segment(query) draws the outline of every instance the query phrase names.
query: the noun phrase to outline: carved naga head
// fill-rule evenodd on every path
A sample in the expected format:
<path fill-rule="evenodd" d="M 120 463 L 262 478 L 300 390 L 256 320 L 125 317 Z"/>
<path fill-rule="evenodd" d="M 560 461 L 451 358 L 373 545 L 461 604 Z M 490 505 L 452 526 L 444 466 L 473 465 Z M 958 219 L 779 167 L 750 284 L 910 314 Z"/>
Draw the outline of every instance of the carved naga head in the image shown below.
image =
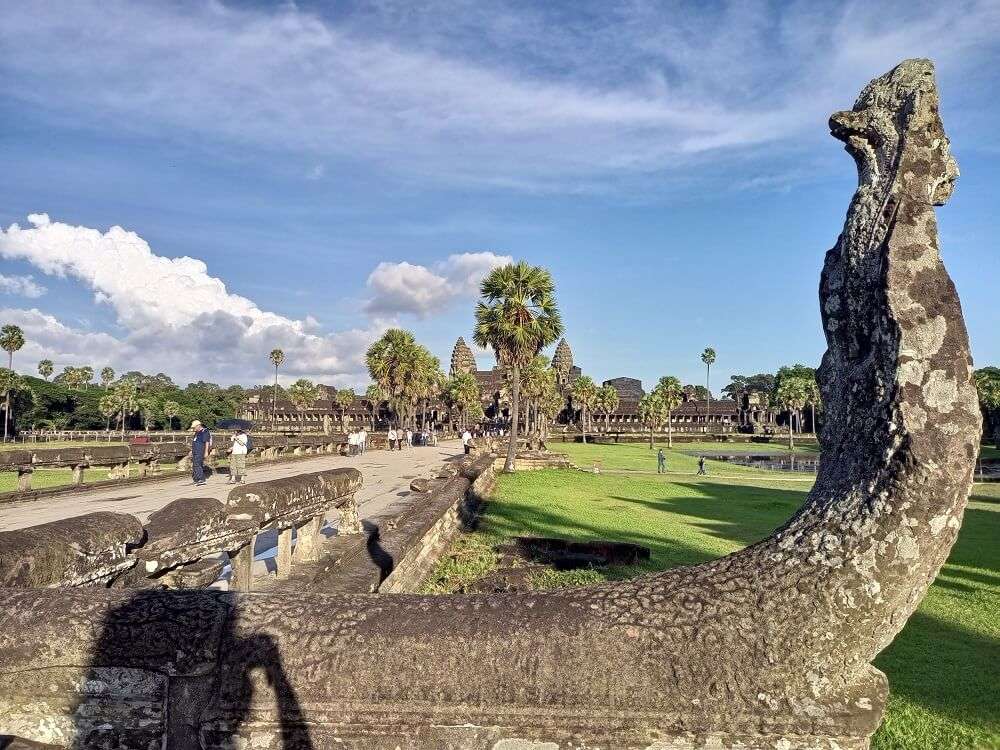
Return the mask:
<path fill-rule="evenodd" d="M 938 113 L 938 100 L 933 63 L 928 59 L 909 61 L 870 83 L 862 92 L 852 110 L 833 113 L 829 122 L 832 135 L 846 144 L 846 149 L 857 162 L 860 190 L 887 197 L 890 192 L 902 192 L 909 198 L 928 202 L 933 205 L 943 205 L 951 196 L 959 171 Z M 927 106 L 934 115 L 930 118 L 912 118 L 921 109 L 920 104 Z"/>

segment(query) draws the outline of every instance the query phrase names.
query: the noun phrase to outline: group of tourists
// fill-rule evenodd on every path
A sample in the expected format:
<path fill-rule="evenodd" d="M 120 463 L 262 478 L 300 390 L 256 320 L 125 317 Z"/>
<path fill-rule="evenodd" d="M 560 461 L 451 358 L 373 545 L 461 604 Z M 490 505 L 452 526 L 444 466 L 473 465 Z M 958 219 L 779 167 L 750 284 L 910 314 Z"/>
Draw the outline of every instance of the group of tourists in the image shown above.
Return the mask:
<path fill-rule="evenodd" d="M 192 482 L 195 486 L 202 486 L 206 484 L 205 469 L 205 458 L 211 454 L 213 443 L 213 438 L 210 431 L 198 420 L 194 420 L 189 428 L 193 431 L 191 454 Z M 245 428 L 239 427 L 234 432 L 230 439 L 229 479 L 227 483 L 234 484 L 245 483 L 246 475 L 247 456 L 252 448 L 252 440 Z"/>
<path fill-rule="evenodd" d="M 657 473 L 660 474 L 667 473 L 666 455 L 661 447 L 657 452 Z M 698 457 L 698 467 L 697 476 L 707 475 L 706 466 L 706 460 L 704 455 Z"/>
<path fill-rule="evenodd" d="M 423 429 L 419 431 L 415 432 L 409 428 L 397 428 L 391 425 L 387 434 L 388 450 L 402 450 L 404 445 L 408 448 L 412 447 L 416 445 L 423 446 L 436 446 L 438 440 L 437 435 L 434 430 Z"/>
<path fill-rule="evenodd" d="M 366 452 L 368 435 L 366 430 L 363 428 L 359 430 L 351 429 L 348 434 L 348 455 L 354 456 L 357 455 L 362 455 Z"/>

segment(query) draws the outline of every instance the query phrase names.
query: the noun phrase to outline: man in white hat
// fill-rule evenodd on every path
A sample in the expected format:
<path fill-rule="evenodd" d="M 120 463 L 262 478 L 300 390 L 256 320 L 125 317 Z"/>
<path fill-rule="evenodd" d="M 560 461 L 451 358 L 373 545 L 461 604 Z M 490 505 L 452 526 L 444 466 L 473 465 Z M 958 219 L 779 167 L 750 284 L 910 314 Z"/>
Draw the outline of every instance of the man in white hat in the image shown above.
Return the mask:
<path fill-rule="evenodd" d="M 204 458 L 208 455 L 212 448 L 212 436 L 208 429 L 205 428 L 200 421 L 194 420 L 191 425 L 190 429 L 194 431 L 192 442 L 192 469 L 193 483 L 198 486 L 205 485 L 204 464 Z"/>

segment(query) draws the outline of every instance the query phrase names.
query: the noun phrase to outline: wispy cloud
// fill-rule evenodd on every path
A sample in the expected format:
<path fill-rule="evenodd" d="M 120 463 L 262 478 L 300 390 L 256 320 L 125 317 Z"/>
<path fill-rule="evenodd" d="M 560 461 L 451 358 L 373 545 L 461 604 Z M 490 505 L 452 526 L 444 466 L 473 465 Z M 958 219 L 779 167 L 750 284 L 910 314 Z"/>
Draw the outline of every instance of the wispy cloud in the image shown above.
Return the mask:
<path fill-rule="evenodd" d="M 988 0 L 883 3 L 727 2 L 710 11 L 703 3 L 572 4 L 568 10 L 459 2 L 379 3 L 332 21 L 289 4 L 270 11 L 217 2 L 168 4 L 85 0 L 76 3 L 42 2 L 10 5 L 1 28 L 0 93 L 38 110 L 73 117 L 75 123 L 152 134 L 178 131 L 234 147 L 275 148 L 321 159 L 330 156 L 373 161 L 383 169 L 437 179 L 532 190 L 567 190 L 635 176 L 667 179 L 687 169 L 770 143 L 760 156 L 766 160 L 807 132 L 819 133 L 830 111 L 843 107 L 863 83 L 907 55 L 933 56 L 946 71 L 982 70 L 982 60 L 997 52 L 1000 6 Z"/>

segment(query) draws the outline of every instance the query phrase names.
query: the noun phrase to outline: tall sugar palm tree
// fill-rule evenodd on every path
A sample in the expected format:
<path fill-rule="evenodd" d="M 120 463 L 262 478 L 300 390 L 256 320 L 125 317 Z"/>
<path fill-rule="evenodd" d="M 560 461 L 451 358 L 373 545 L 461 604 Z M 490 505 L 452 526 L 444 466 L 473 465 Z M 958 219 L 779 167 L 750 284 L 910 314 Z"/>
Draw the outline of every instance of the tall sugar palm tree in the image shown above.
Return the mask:
<path fill-rule="evenodd" d="M 25 343 L 25 338 L 22 329 L 15 325 L 7 324 L 0 329 L 0 347 L 8 353 L 8 369 L 13 371 L 13 353 L 21 349 Z M 4 416 L 4 433 L 3 438 L 5 443 L 8 438 L 10 403 L 11 388 L 6 388 L 5 393 Z"/>
<path fill-rule="evenodd" d="M 706 429 L 708 429 L 708 423 L 710 415 L 711 403 L 710 378 L 710 371 L 711 365 L 715 363 L 716 359 L 716 351 L 712 348 L 707 346 L 701 355 L 701 360 L 706 366 Z"/>
<path fill-rule="evenodd" d="M 779 407 L 788 410 L 789 427 L 788 438 L 788 446 L 790 451 L 794 451 L 793 415 L 803 409 L 809 397 L 810 390 L 808 381 L 802 377 L 793 375 L 780 380 L 775 392 L 775 401 Z"/>
<path fill-rule="evenodd" d="M 987 418 L 983 422 L 992 425 L 995 447 L 1000 448 L 1000 368 L 994 367 L 985 367 L 976 370 L 974 374 L 981 408 Z"/>
<path fill-rule="evenodd" d="M 598 408 L 605 416 L 605 433 L 610 432 L 610 415 L 618 408 L 620 401 L 619 392 L 611 384 L 600 386 L 597 392 L 596 404 Z"/>
<path fill-rule="evenodd" d="M 378 386 L 390 406 L 398 425 L 408 424 L 412 399 L 414 394 L 419 372 L 426 363 L 422 361 L 426 350 L 416 342 L 412 333 L 402 329 L 389 329 L 375 342 L 369 348 L 366 353 L 366 363 L 370 375 Z"/>
<path fill-rule="evenodd" d="M 571 391 L 574 404 L 580 407 L 581 413 L 582 438 L 585 445 L 587 441 L 587 436 L 588 418 L 597 402 L 598 389 L 594 381 L 588 376 L 580 376 L 574 381 Z"/>
<path fill-rule="evenodd" d="M 106 390 L 114 380 L 116 374 L 114 369 L 109 366 L 105 366 L 100 373 L 100 379 L 102 387 Z"/>
<path fill-rule="evenodd" d="M 37 368 L 40 375 L 47 381 L 54 371 L 54 366 L 52 361 L 48 359 L 44 359 L 39 361 Z"/>
<path fill-rule="evenodd" d="M 643 424 L 649 428 L 649 449 L 653 450 L 654 431 L 662 425 L 665 413 L 665 409 L 662 396 L 655 390 L 641 397 L 638 406 L 638 415 Z"/>
<path fill-rule="evenodd" d="M 520 262 L 496 268 L 487 275 L 480 287 L 481 299 L 476 308 L 473 340 L 479 347 L 492 347 L 499 365 L 509 368 L 511 375 L 511 423 L 510 438 L 504 472 L 513 472 L 517 446 L 518 434 L 521 370 L 547 346 L 555 342 L 562 333 L 563 328 L 555 297 L 553 280 L 548 270 Z"/>
<path fill-rule="evenodd" d="M 672 448 L 672 411 L 683 402 L 683 388 L 679 379 L 673 376 L 665 376 L 660 378 L 659 382 L 654 390 L 660 398 L 666 413 L 666 420 L 668 436 L 668 448 Z"/>
<path fill-rule="evenodd" d="M 162 411 L 164 416 L 167 420 L 167 430 L 173 430 L 173 420 L 178 414 L 180 410 L 180 406 L 177 401 L 168 400 L 163 403 Z"/>
<path fill-rule="evenodd" d="M 376 422 L 380 405 L 385 399 L 384 394 L 378 384 L 373 383 L 368 386 L 365 393 L 365 404 L 368 411 L 372 426 L 373 433 L 376 428 Z"/>
<path fill-rule="evenodd" d="M 306 409 L 313 405 L 319 396 L 319 388 L 308 379 L 300 378 L 291 385 L 288 389 L 288 396 L 298 410 L 303 431 L 305 431 L 305 424 L 304 413 Z"/>
<path fill-rule="evenodd" d="M 354 402 L 356 395 L 353 389 L 347 388 L 336 391 L 334 402 L 340 413 L 342 428 L 347 430 L 347 410 Z"/>
<path fill-rule="evenodd" d="M 285 360 L 285 356 L 283 350 L 279 348 L 275 348 L 269 354 L 269 360 L 275 369 L 274 387 L 272 393 L 272 429 L 276 428 L 276 399 L 278 387 L 278 370 Z"/>

